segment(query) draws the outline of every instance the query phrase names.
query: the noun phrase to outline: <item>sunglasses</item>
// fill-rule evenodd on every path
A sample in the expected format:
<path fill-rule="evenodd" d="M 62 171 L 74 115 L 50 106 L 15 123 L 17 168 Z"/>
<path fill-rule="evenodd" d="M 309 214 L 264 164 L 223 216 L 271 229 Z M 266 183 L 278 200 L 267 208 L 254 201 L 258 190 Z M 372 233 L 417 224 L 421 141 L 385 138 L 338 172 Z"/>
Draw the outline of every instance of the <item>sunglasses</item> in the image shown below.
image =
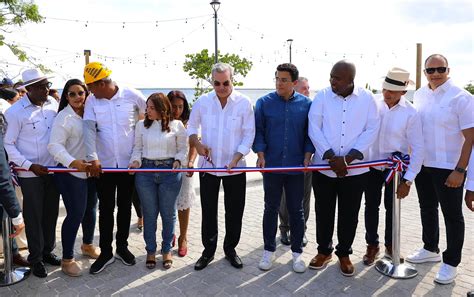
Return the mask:
<path fill-rule="evenodd" d="M 446 72 L 448 68 L 446 67 L 437 67 L 433 68 L 426 68 L 425 70 L 427 74 L 432 74 L 436 72 L 434 71 L 436 71 L 441 74 Z"/>
<path fill-rule="evenodd" d="M 52 85 L 51 81 L 46 83 L 35 85 L 33 85 L 31 86 L 37 89 L 50 89 Z"/>
<path fill-rule="evenodd" d="M 218 81 L 215 81 L 213 82 L 214 86 L 218 87 L 222 84 L 225 87 L 231 86 L 230 85 L 231 82 L 228 80 L 222 83 Z"/>
<path fill-rule="evenodd" d="M 66 93 L 68 94 L 68 97 L 70 97 L 83 96 L 85 93 L 85 91 L 78 91 L 80 92 L 75 93 L 77 92 L 70 92 Z"/>

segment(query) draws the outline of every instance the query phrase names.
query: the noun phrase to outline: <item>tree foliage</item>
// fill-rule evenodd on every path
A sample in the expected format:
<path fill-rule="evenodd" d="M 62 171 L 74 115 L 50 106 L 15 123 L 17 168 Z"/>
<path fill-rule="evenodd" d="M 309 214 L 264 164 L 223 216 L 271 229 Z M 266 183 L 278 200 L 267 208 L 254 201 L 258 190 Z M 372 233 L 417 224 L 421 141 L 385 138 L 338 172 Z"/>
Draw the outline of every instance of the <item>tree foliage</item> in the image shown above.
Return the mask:
<path fill-rule="evenodd" d="M 11 33 L 14 29 L 22 26 L 27 23 L 32 22 L 37 23 L 42 21 L 43 19 L 38 10 L 38 6 L 31 1 L 17 0 L 0 0 L 0 46 L 7 46 L 10 50 L 19 60 L 23 62 L 27 61 L 40 68 L 44 71 L 48 69 L 37 63 L 35 58 L 28 56 L 26 52 L 13 42 L 7 41 L 6 42 L 4 34 L 7 33 Z"/>
<path fill-rule="evenodd" d="M 195 100 L 202 94 L 211 90 L 212 85 L 211 76 L 211 72 L 214 61 L 214 55 L 209 55 L 208 49 L 203 49 L 202 51 L 194 54 L 185 54 L 186 59 L 184 63 L 183 70 L 188 73 L 191 78 L 196 80 L 195 93 Z M 234 86 L 241 86 L 244 84 L 237 80 L 235 76 L 240 76 L 245 77 L 251 69 L 253 65 L 253 63 L 245 58 L 241 58 L 237 55 L 227 53 L 223 55 L 218 51 L 218 61 L 229 64 L 234 68 L 234 73 L 233 82 Z"/>
<path fill-rule="evenodd" d="M 470 82 L 471 83 L 469 83 L 464 87 L 469 93 L 474 95 L 474 84 Z"/>

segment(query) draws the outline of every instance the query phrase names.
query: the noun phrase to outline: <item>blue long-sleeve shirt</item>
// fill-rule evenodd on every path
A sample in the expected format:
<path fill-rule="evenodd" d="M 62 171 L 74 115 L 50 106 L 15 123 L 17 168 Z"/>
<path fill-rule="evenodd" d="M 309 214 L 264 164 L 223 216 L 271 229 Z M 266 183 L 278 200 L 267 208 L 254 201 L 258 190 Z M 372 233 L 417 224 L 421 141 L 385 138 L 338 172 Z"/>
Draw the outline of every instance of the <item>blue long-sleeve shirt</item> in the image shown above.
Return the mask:
<path fill-rule="evenodd" d="M 295 92 L 287 102 L 274 91 L 258 99 L 256 103 L 255 116 L 256 134 L 253 146 L 254 153 L 263 152 L 265 156 L 265 166 L 270 167 L 299 166 L 303 165 L 304 156 L 306 152 L 314 153 L 315 149 L 308 135 L 308 114 L 311 104 L 311 100 L 303 95 Z"/>

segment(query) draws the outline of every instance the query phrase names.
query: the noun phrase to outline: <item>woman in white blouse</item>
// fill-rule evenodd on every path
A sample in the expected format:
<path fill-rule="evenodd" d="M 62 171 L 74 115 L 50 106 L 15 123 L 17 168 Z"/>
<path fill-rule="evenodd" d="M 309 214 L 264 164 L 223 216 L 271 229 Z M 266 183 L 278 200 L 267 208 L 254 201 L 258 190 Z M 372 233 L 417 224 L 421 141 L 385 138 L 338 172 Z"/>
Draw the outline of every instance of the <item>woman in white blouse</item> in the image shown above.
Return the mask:
<path fill-rule="evenodd" d="M 86 153 L 83 141 L 83 125 L 82 118 L 84 111 L 84 106 L 88 91 L 84 83 L 77 79 L 71 79 L 65 84 L 59 104 L 58 113 L 52 128 L 48 149 L 50 153 L 59 164 L 65 167 L 77 169 L 81 172 L 65 173 L 58 173 L 54 175 L 66 209 L 67 214 L 62 226 L 61 230 L 63 254 L 61 266 L 64 273 L 70 276 L 81 276 L 81 267 L 74 259 L 74 244 L 80 224 L 82 224 L 83 235 L 82 254 L 96 259 L 99 255 L 99 249 L 92 245 L 96 220 L 97 197 L 95 179 L 87 177 L 87 172 L 89 164 L 84 161 Z"/>
<path fill-rule="evenodd" d="M 181 121 L 172 119 L 170 100 L 162 93 L 154 93 L 147 100 L 146 115 L 144 120 L 137 123 L 135 133 L 135 142 L 129 168 L 163 169 L 180 168 L 186 159 L 188 144 L 186 131 Z M 137 173 L 135 183 L 142 206 L 144 222 L 144 237 L 147 252 L 146 267 L 152 270 L 156 265 L 155 255 L 157 247 L 156 238 L 157 220 L 158 214 L 161 214 L 163 227 L 161 252 L 163 257 L 163 267 L 168 270 L 172 265 L 172 255 L 171 250 L 175 240 L 174 229 L 176 218 L 176 203 L 181 184 L 181 173 L 169 172 L 156 172 L 154 173 Z"/>

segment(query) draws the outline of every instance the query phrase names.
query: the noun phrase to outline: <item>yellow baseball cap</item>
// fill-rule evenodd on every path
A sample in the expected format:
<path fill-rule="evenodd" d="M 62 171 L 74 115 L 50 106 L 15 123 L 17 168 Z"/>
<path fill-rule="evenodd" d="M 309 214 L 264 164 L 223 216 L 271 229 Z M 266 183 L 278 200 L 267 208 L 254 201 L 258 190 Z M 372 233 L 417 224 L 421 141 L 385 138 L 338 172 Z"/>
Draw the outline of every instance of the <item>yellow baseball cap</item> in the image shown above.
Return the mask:
<path fill-rule="evenodd" d="M 88 84 L 98 81 L 107 77 L 112 73 L 112 71 L 106 67 L 106 66 L 99 62 L 92 62 L 88 64 L 87 64 L 84 69 L 84 75 L 85 83 Z"/>

